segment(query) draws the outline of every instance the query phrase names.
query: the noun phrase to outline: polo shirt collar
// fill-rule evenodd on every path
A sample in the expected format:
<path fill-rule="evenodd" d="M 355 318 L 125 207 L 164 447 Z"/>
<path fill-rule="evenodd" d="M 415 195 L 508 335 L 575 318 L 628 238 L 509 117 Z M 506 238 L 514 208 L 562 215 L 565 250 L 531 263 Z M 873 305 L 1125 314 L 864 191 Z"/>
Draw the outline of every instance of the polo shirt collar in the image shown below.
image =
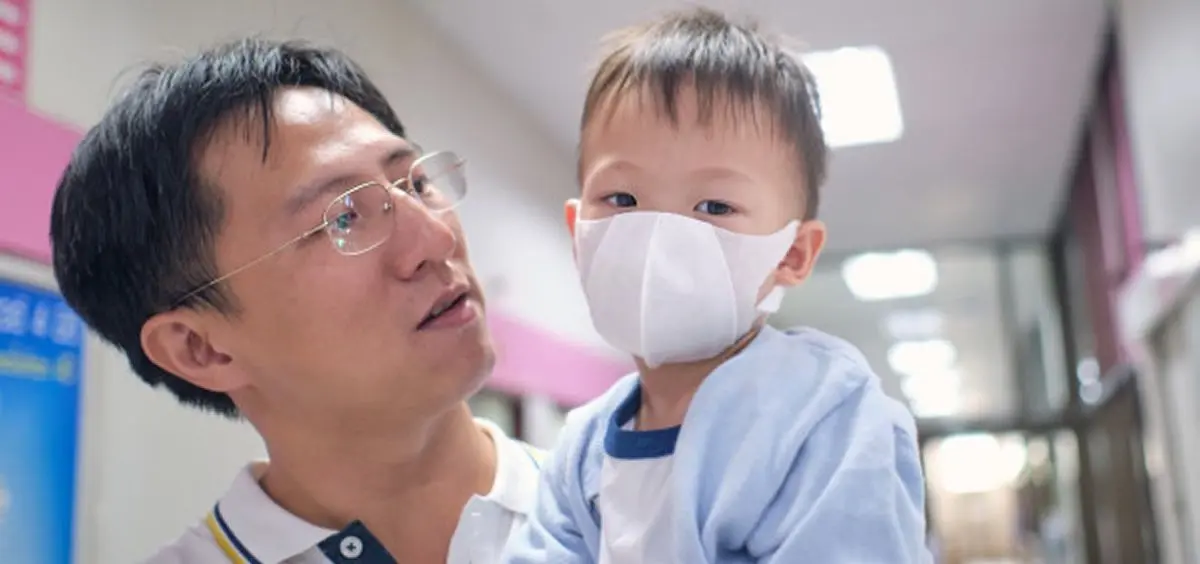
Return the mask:
<path fill-rule="evenodd" d="M 350 535 L 366 543 L 365 551 L 378 544 L 361 523 L 355 522 L 342 531 L 323 528 L 303 520 L 280 506 L 265 493 L 259 482 L 267 467 L 267 461 L 250 463 L 238 474 L 230 488 L 214 508 L 208 519 L 208 526 L 224 552 L 233 551 L 249 564 L 260 562 L 280 562 L 316 547 L 324 549 L 335 548 Z M 493 502 L 513 513 L 525 516 L 533 510 L 542 455 L 540 451 L 507 437 L 493 422 L 477 419 L 476 424 L 491 437 L 496 450 L 496 477 L 491 491 L 483 500 Z"/>

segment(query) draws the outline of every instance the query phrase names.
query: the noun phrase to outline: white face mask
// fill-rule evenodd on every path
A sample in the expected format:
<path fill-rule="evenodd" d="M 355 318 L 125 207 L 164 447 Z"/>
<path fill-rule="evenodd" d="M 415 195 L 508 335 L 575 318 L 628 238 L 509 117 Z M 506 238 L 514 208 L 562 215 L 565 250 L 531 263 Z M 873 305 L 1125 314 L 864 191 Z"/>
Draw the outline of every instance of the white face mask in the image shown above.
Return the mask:
<path fill-rule="evenodd" d="M 602 220 L 578 220 L 575 232 L 576 251 L 583 287 L 597 332 L 612 346 L 643 359 L 649 366 L 713 358 L 745 336 L 761 314 L 777 312 L 783 297 L 783 287 L 777 287 L 760 302 L 756 298 L 767 277 L 773 274 L 794 241 L 800 223 L 795 220 L 771 235 L 750 235 L 735 233 L 677 213 L 624 212 Z"/>

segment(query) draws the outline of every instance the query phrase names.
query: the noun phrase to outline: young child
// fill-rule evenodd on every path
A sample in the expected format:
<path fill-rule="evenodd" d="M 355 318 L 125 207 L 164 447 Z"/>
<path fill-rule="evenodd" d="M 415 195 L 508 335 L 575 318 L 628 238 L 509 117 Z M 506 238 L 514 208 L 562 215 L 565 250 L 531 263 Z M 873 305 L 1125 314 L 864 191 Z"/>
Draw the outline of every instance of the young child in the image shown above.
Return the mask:
<path fill-rule="evenodd" d="M 566 218 L 595 328 L 609 343 L 633 356 L 639 369 L 596 400 L 570 414 L 559 447 L 544 469 L 537 510 L 508 544 L 506 563 L 687 564 L 753 562 L 788 564 L 926 563 L 923 481 L 913 419 L 899 403 L 887 397 L 861 353 L 846 342 L 811 329 L 782 332 L 763 324 L 766 316 L 778 308 L 784 290 L 807 278 L 826 239 L 825 228 L 815 217 L 827 157 L 814 84 L 800 62 L 775 43 L 713 11 L 697 9 L 618 33 L 591 84 L 583 112 L 579 172 L 581 198 L 567 202 Z"/>

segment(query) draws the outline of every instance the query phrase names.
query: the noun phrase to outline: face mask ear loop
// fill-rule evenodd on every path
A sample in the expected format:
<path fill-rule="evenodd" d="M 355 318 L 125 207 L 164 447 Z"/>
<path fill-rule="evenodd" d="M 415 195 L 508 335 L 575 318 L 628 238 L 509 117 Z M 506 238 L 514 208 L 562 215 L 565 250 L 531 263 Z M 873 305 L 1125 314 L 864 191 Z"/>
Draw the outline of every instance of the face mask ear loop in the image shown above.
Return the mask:
<path fill-rule="evenodd" d="M 786 288 L 777 284 L 768 293 L 756 306 L 758 313 L 768 315 L 776 313 L 781 308 L 782 302 L 786 294 Z M 792 231 L 793 245 L 796 234 L 804 223 L 799 220 L 793 220 L 787 225 L 783 229 Z M 787 252 L 785 249 L 785 257 Z M 794 229 L 791 228 L 794 224 Z M 781 257 L 780 261 L 784 260 Z"/>
<path fill-rule="evenodd" d="M 780 309 L 787 290 L 781 286 L 777 285 L 757 304 L 757 312 L 768 315 L 776 313 Z"/>

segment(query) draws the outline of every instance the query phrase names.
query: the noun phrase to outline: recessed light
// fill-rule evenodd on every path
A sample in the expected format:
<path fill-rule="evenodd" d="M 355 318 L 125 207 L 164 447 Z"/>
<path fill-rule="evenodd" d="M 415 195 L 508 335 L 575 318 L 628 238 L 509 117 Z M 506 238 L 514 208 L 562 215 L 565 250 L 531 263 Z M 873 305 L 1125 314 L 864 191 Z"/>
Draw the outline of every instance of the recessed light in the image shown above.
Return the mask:
<path fill-rule="evenodd" d="M 938 283 L 937 263 L 931 254 L 922 250 L 901 250 L 892 252 L 874 252 L 861 254 L 848 258 L 842 265 L 842 276 L 848 288 L 855 297 L 861 301 L 877 301 L 922 296 L 933 292 Z"/>
<path fill-rule="evenodd" d="M 988 434 L 962 434 L 943 439 L 934 445 L 932 455 L 940 488 L 950 493 L 962 494 L 987 492 L 1009 486 L 1020 476 L 1027 464 L 1028 456 L 1026 448 L 1022 442 L 1010 440 L 1000 441 L 996 436 Z"/>
<path fill-rule="evenodd" d="M 808 53 L 802 59 L 815 78 L 822 108 L 821 124 L 828 145 L 835 148 L 896 141 L 903 135 L 903 121 L 893 68 L 890 59 L 884 50 L 877 46 L 863 46 Z"/>
<path fill-rule="evenodd" d="M 930 399 L 926 398 L 919 400 L 914 400 L 910 399 L 908 403 L 910 410 L 914 417 L 922 419 L 941 418 L 954 416 L 961 411 L 961 398 L 956 395 L 944 394 L 940 394 L 938 397 Z"/>
<path fill-rule="evenodd" d="M 907 399 L 910 409 L 914 415 L 921 418 L 934 417 L 944 417 L 957 414 L 961 409 L 962 398 L 960 376 L 956 371 L 946 370 L 944 371 L 904 376 L 901 385 L 902 392 Z"/>
<path fill-rule="evenodd" d="M 945 373 L 951 370 L 957 359 L 957 350 L 950 341 L 942 339 L 930 339 L 921 341 L 903 341 L 893 344 L 887 352 L 887 361 L 892 370 L 898 374 L 913 376 L 919 376 Z"/>

